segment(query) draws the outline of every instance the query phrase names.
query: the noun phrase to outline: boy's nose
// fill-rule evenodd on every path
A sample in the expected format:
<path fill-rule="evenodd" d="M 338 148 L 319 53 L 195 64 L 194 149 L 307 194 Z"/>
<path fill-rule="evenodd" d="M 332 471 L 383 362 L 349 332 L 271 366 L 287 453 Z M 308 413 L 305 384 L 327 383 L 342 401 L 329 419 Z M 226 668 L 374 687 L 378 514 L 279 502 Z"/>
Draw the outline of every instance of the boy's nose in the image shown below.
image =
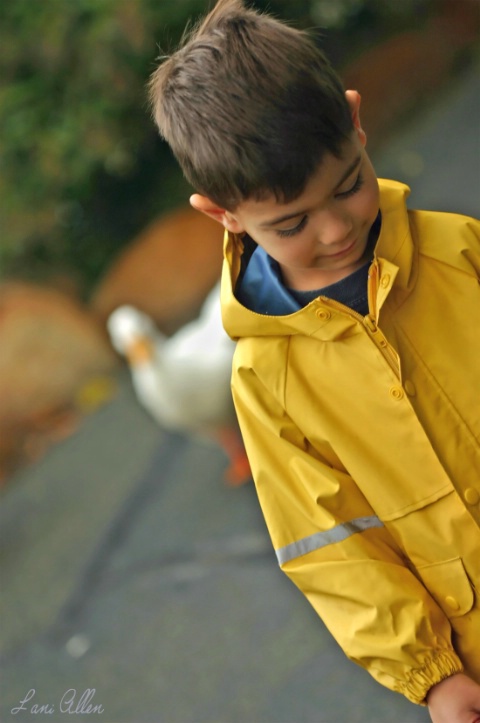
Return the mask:
<path fill-rule="evenodd" d="M 319 221 L 318 232 L 318 241 L 320 245 L 327 246 L 340 246 L 352 241 L 352 234 L 353 224 L 349 218 L 334 215 L 330 215 L 329 217 Z"/>

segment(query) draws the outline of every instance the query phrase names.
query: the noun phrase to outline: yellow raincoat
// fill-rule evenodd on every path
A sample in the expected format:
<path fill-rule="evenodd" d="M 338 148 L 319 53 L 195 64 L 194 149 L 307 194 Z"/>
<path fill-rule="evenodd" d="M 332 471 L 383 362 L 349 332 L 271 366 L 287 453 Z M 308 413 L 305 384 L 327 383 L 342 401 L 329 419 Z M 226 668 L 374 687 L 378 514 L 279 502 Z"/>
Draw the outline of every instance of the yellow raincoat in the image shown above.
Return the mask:
<path fill-rule="evenodd" d="M 223 319 L 226 330 L 238 342 L 234 358 L 232 384 L 234 399 L 264 516 L 282 569 L 307 597 L 347 655 L 382 684 L 422 704 L 429 689 L 443 678 L 463 670 L 480 683 L 480 223 L 459 215 L 408 211 L 404 203 L 410 189 L 399 183 L 380 180 L 382 225 L 369 275 L 369 316 L 363 317 L 337 302 L 321 296 L 297 312 L 283 316 L 265 316 L 245 309 L 231 291 L 238 276 L 243 245 L 239 237 L 226 233 L 222 294 Z"/>

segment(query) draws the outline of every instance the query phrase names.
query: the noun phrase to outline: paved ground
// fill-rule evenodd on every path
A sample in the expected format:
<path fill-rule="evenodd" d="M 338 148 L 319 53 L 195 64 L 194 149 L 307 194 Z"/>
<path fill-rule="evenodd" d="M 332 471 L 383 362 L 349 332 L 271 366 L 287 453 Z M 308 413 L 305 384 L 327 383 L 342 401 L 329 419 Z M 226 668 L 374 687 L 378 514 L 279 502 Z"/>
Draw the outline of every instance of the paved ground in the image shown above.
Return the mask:
<path fill-rule="evenodd" d="M 20 474 L 5 494 L 0 508 L 2 600 L 0 639 L 3 656 L 1 722 L 70 721 L 77 715 L 113 723 L 417 723 L 428 720 L 426 712 L 375 684 L 368 675 L 347 661 L 307 603 L 277 568 L 251 486 L 228 490 L 221 481 L 226 462 L 221 451 L 202 440 L 194 440 L 160 431 L 137 405 L 126 374 L 120 377 L 118 398 L 88 419 L 77 435 L 55 448 L 40 464 Z M 412 184 L 412 205 L 476 213 L 480 178 L 478 74 L 471 70 L 400 134 L 374 159 L 380 175 L 395 176 Z"/>

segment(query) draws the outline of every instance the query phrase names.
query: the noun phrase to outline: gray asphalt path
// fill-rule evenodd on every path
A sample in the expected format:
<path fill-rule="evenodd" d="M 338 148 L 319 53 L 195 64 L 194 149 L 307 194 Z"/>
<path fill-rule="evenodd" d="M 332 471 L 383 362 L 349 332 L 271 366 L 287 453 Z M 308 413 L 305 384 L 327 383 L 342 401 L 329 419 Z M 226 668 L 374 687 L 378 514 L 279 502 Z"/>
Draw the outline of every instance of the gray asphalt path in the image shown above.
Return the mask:
<path fill-rule="evenodd" d="M 380 151 L 373 158 L 378 176 L 392 178 L 404 182 L 411 187 L 410 207 L 461 213 L 478 217 L 480 212 L 480 61 L 477 61 L 457 82 L 438 93 L 418 115 L 409 122 L 405 121 L 405 128 Z"/>
<path fill-rule="evenodd" d="M 417 723 L 429 720 L 425 710 L 378 686 L 368 675 L 348 661 L 301 595 L 277 568 L 252 485 L 230 490 L 221 481 L 226 462 L 222 452 L 207 441 L 161 431 L 138 406 L 126 374 L 120 376 L 118 398 L 87 419 L 80 432 L 57 447 L 37 465 L 19 475 L 3 496 L 0 512 L 2 534 L 0 568 L 2 586 L 0 640 L 2 655 L 0 721 L 101 719 L 104 723 Z M 412 205 L 476 213 L 480 186 L 478 72 L 471 70 L 390 142 L 374 161 L 380 175 L 400 178 L 412 185 Z"/>

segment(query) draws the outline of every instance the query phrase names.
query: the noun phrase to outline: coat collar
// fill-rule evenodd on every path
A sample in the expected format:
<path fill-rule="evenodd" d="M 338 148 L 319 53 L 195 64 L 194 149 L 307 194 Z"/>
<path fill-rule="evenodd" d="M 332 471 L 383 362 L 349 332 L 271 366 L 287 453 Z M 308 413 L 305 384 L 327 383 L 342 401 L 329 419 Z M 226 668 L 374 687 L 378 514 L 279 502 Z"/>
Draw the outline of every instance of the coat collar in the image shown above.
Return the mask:
<path fill-rule="evenodd" d="M 382 225 L 375 249 L 372 267 L 372 277 L 369 281 L 369 292 L 377 321 L 381 309 L 387 297 L 392 301 L 395 307 L 401 304 L 413 286 L 416 274 L 415 251 L 410 229 L 408 213 L 405 202 L 411 190 L 406 185 L 393 181 L 380 179 L 380 209 L 382 216 Z M 313 330 L 312 325 L 312 311 L 318 320 L 313 326 L 318 332 L 322 327 L 327 334 L 326 322 L 327 318 L 320 313 L 323 302 L 317 299 L 295 313 L 282 316 L 263 316 L 247 309 L 238 302 L 233 291 L 241 270 L 241 257 L 245 250 L 242 236 L 226 232 L 224 242 L 224 267 L 222 277 L 222 311 L 225 328 L 232 337 L 285 334 L 311 334 Z M 334 328 L 342 322 L 344 329 L 348 319 L 342 314 L 343 319 L 337 318 L 337 323 L 328 325 L 328 337 L 332 333 L 336 335 Z"/>
<path fill-rule="evenodd" d="M 409 220 L 409 213 L 406 207 L 406 201 L 410 193 L 409 187 L 404 184 L 394 181 L 380 179 L 379 183 L 380 189 L 380 208 L 382 216 L 382 226 L 375 250 L 375 255 L 381 266 L 386 264 L 395 266 L 397 270 L 395 282 L 395 286 L 405 290 L 409 290 L 412 280 L 411 276 L 414 269 L 414 249 Z"/>

